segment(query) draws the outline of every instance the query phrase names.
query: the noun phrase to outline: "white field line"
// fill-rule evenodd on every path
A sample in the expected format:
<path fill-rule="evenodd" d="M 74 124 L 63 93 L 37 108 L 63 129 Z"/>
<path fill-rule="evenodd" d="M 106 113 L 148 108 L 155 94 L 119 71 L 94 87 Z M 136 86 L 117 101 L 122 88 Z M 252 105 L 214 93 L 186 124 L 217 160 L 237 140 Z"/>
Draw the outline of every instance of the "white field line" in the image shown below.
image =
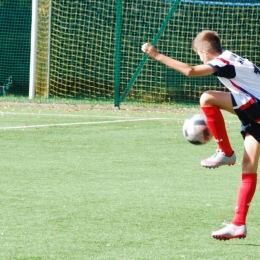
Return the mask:
<path fill-rule="evenodd" d="M 0 127 L 0 130 L 15 130 L 31 128 L 53 127 L 65 126 L 86 125 L 92 125 L 117 123 L 130 122 L 146 121 L 161 120 L 180 120 L 184 121 L 183 117 L 179 117 L 175 115 L 171 117 L 163 118 L 141 118 L 135 117 L 123 116 L 117 116 L 113 115 L 109 116 L 103 115 L 99 115 L 91 116 L 87 115 L 63 114 L 53 114 L 31 113 L 26 113 L 8 112 L 0 111 L 0 114 L 4 115 L 4 114 L 17 115 L 21 115 L 42 116 L 64 117 L 83 117 L 95 119 L 96 118 L 117 118 L 118 120 L 104 121 L 84 122 L 68 123 L 48 124 L 30 125 L 12 126 Z M 239 122 L 236 120 L 225 120 L 225 121 L 230 123 L 235 122 Z M 120 119 L 120 121 L 119 118 L 123 118 L 124 119 Z"/>
<path fill-rule="evenodd" d="M 112 116 L 100 115 L 95 115 L 95 116 L 79 114 L 80 115 L 74 114 L 54 114 L 36 113 L 24 113 L 18 112 L 20 113 L 12 112 L 8 112 L 0 111 L 0 115 L 5 115 L 3 114 L 10 115 L 22 115 L 39 116 L 47 116 L 64 117 L 78 117 L 95 118 L 126 118 L 131 118 L 136 119 L 137 117 L 126 116 L 122 115 L 123 116 L 118 116 L 110 115 Z M 167 119 L 169 118 L 164 118 Z"/>
<path fill-rule="evenodd" d="M 164 117 L 158 118 L 153 118 L 149 119 L 149 118 L 138 117 L 124 116 L 125 115 L 120 116 L 110 115 L 112 116 L 100 115 L 95 115 L 93 116 L 89 115 L 85 114 L 87 115 L 79 114 L 81 115 L 73 114 L 53 114 L 37 113 L 33 113 L 9 112 L 0 111 L 0 115 L 6 114 L 15 115 L 22 115 L 41 116 L 47 116 L 66 117 L 78 117 L 95 118 L 120 118 L 135 119 L 154 120 L 152 119 L 159 120 L 184 120 L 184 118 L 183 117 L 179 117 L 173 114 L 172 117 L 168 117 L 162 118 Z M 225 122 L 229 122 L 230 123 L 235 122 L 239 122 L 239 120 L 237 119 L 232 120 L 228 119 L 230 120 L 225 120 Z"/>
<path fill-rule="evenodd" d="M 105 121 L 87 122 L 67 123 L 50 124 L 32 125 L 17 126 L 5 127 L 0 127 L 0 130 L 13 130 L 22 129 L 33 128 L 52 127 L 70 126 L 83 125 L 87 125 L 106 124 L 117 123 L 130 122 L 147 121 L 158 120 L 162 120 L 162 118 L 138 118 L 134 119 L 117 120 L 109 121 Z"/>

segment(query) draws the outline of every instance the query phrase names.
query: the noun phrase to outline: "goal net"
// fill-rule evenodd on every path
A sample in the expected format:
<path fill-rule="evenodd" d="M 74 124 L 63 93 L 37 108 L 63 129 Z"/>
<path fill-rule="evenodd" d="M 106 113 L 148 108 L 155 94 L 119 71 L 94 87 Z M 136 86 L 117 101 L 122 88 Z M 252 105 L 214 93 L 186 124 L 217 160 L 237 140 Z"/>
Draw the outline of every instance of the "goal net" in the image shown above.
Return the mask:
<path fill-rule="evenodd" d="M 156 47 L 164 54 L 193 65 L 199 64 L 200 60 L 191 48 L 191 42 L 200 31 L 207 29 L 217 31 L 222 39 L 223 47 L 253 61 L 256 65 L 260 65 L 259 59 L 260 55 L 259 40 L 260 28 L 259 17 L 260 0 L 221 0 L 209 1 L 181 0 L 168 21 L 167 19 L 176 1 L 172 0 L 87 0 L 39 0 L 36 81 L 36 96 L 50 97 L 56 99 L 64 98 L 113 103 L 116 99 L 121 103 L 145 106 L 149 105 L 160 106 L 164 105 L 197 104 L 201 93 L 208 89 L 225 90 L 214 76 L 210 76 L 199 78 L 188 78 L 148 58 L 140 69 L 140 65 L 144 59 L 144 55 L 141 50 L 141 45 L 146 42 L 152 42 L 164 24 L 165 26 L 156 43 Z M 1 65 L 0 79 L 4 82 L 10 75 L 16 80 L 15 93 L 23 92 L 28 94 L 31 15 L 31 1 L 27 0 L 4 1 L 0 2 L 0 17 L 2 26 L 0 31 L 1 47 Z"/>

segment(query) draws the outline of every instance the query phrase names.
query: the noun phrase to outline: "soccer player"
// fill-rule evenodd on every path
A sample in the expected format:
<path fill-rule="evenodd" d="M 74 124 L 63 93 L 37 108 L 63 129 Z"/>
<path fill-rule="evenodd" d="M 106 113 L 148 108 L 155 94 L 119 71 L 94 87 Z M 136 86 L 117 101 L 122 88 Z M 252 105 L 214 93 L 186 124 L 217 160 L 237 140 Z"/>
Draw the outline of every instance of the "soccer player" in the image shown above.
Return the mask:
<path fill-rule="evenodd" d="M 257 170 L 260 151 L 260 69 L 253 63 L 228 50 L 222 50 L 221 42 L 217 32 L 206 30 L 198 34 L 192 44 L 192 48 L 199 56 L 203 64 L 194 66 L 188 64 L 166 56 L 160 53 L 155 47 L 148 43 L 142 44 L 142 51 L 155 60 L 189 77 L 196 76 L 205 76 L 211 74 L 215 76 L 228 88 L 229 92 L 210 90 L 203 93 L 200 98 L 200 105 L 206 117 L 210 129 L 216 141 L 218 148 L 214 154 L 210 157 L 201 161 L 201 166 L 209 168 L 214 168 L 225 165 L 233 165 L 236 161 L 236 157 L 228 137 L 221 109 L 237 115 L 242 124 L 241 133 L 244 140 L 244 151 L 242 165 L 242 178 L 241 185 L 238 192 L 237 203 L 235 209 L 235 214 L 232 221 L 223 228 L 212 233 L 213 238 L 221 240 L 225 240 L 235 238 L 245 238 L 247 234 L 246 223 L 246 219 L 249 207 L 255 192 L 257 183 Z"/>

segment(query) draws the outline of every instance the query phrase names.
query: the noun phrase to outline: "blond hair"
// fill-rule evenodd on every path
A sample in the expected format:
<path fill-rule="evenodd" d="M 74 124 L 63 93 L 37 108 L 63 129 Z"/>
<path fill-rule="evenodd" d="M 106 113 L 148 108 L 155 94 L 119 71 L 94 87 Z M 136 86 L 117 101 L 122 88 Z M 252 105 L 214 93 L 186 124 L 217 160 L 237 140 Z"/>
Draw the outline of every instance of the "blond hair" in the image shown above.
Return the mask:
<path fill-rule="evenodd" d="M 194 40 L 192 44 L 192 48 L 197 52 L 199 51 L 204 52 L 218 53 L 222 53 L 222 48 L 220 39 L 218 35 L 215 31 L 207 30 L 203 30 L 205 31 L 200 32 Z"/>

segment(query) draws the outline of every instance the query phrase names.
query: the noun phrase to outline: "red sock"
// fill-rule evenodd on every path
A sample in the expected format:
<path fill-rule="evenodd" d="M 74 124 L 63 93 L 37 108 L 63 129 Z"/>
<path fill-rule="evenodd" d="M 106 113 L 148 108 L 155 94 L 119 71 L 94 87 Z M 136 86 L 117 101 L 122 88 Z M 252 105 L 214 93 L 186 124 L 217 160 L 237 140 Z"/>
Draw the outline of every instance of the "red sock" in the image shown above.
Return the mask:
<path fill-rule="evenodd" d="M 246 222 L 246 218 L 249 208 L 250 204 L 255 192 L 257 183 L 257 174 L 255 173 L 249 173 L 245 174 L 242 174 L 242 183 L 239 189 L 235 214 L 232 223 L 239 226 L 245 224 Z"/>
<path fill-rule="evenodd" d="M 218 145 L 219 149 L 221 149 L 227 156 L 231 156 L 233 152 L 227 133 L 223 116 L 220 110 L 217 106 L 203 106 L 205 107 L 201 107 L 207 119 L 207 122 L 210 129 Z"/>

